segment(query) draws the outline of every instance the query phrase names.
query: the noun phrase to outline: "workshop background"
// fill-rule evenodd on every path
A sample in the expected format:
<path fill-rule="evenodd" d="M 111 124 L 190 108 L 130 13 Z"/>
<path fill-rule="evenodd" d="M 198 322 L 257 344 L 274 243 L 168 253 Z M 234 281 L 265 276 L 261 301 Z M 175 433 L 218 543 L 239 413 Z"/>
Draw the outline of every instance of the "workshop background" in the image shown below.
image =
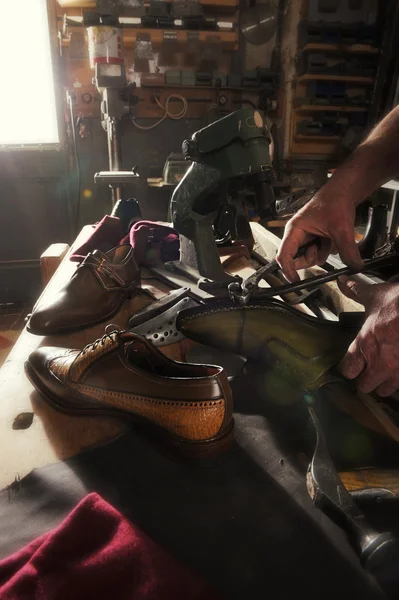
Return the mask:
<path fill-rule="evenodd" d="M 169 154 L 181 154 L 181 143 L 195 131 L 244 105 L 264 110 L 273 136 L 275 179 L 274 186 L 277 198 L 299 189 L 313 190 L 326 180 L 327 172 L 352 151 L 379 118 L 398 102 L 398 1 L 367 0 L 127 0 L 121 18 L 123 26 L 123 57 L 130 86 L 129 113 L 122 121 L 122 158 L 125 171 L 136 167 L 140 178 L 124 190 L 125 197 L 137 197 L 144 219 L 165 220 L 173 185 L 166 185 L 164 167 Z M 108 169 L 107 136 L 101 124 L 100 97 L 92 82 L 94 72 L 90 65 L 87 32 L 83 24 L 83 13 L 96 6 L 92 0 L 31 0 L 39 6 L 47 3 L 60 140 L 59 144 L 5 144 L 0 147 L 0 190 L 1 206 L 0 233 L 0 302 L 3 312 L 9 305 L 30 307 L 41 291 L 40 255 L 53 242 L 71 242 L 84 224 L 95 222 L 111 210 L 111 194 L 108 185 L 94 184 L 94 173 Z M 10 69 L 10 79 L 3 82 L 3 92 L 23 99 L 24 110 L 29 112 L 30 94 L 40 99 L 43 86 L 42 66 L 29 59 L 29 48 L 35 46 L 37 33 L 32 27 L 13 23 L 12 43 L 25 53 L 23 67 Z M 20 114 L 2 115 L 18 128 Z M 25 83 L 27 71 L 36 78 L 33 89 Z M 164 117 L 167 102 L 171 114 L 180 118 Z M 14 61 L 12 47 L 4 61 Z M 169 184 L 174 174 L 170 163 Z M 30 121 L 38 119 L 32 111 Z"/>

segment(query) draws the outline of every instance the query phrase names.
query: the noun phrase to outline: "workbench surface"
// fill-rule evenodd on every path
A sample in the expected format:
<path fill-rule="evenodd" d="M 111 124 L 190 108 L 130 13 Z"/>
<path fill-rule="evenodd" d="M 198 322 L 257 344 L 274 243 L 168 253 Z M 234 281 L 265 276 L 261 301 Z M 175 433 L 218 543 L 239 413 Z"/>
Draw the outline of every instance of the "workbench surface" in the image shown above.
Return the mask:
<path fill-rule="evenodd" d="M 255 374 L 236 378 L 232 384 L 234 402 L 235 440 L 230 451 L 206 464 L 196 465 L 180 464 L 163 455 L 121 421 L 109 418 L 70 417 L 48 407 L 24 375 L 24 363 L 30 352 L 42 344 L 80 348 L 104 334 L 104 323 L 89 329 L 67 335 L 44 338 L 32 335 L 24 330 L 0 372 L 1 397 L 0 412 L 0 451 L 2 458 L 0 489 L 10 485 L 16 479 L 25 479 L 0 493 L 0 536 L 3 542 L 0 554 L 5 556 L 59 523 L 84 495 L 91 491 L 97 491 L 171 553 L 205 578 L 232 599 L 291 598 L 293 590 L 310 599 L 336 599 L 341 589 L 349 593 L 346 597 L 374 600 L 381 597 L 375 585 L 364 573 L 343 532 L 313 506 L 306 490 L 305 478 L 308 455 L 302 453 L 295 435 L 306 428 L 306 407 L 284 406 L 282 416 L 265 399 L 261 381 Z M 66 257 L 43 293 L 50 297 L 66 283 L 77 267 Z M 125 303 L 112 322 L 124 328 L 132 313 L 150 302 L 148 294 L 140 292 L 135 298 Z M 25 430 L 14 429 L 13 425 L 18 414 L 34 412 L 33 423 Z M 364 479 L 350 472 L 345 478 L 352 488 L 364 487 Z M 327 423 L 338 409 L 331 404 Z M 345 428 L 353 422 L 349 415 L 344 415 Z M 379 486 L 378 476 L 373 485 Z"/>
<path fill-rule="evenodd" d="M 32 335 L 25 328 L 0 371 L 1 406 L 0 431 L 0 453 L 3 458 L 0 473 L 0 489 L 10 484 L 17 477 L 21 478 L 32 470 L 75 455 L 82 451 L 117 437 L 128 429 L 127 425 L 116 419 L 99 417 L 74 417 L 57 412 L 45 403 L 24 374 L 24 364 L 30 353 L 38 347 L 44 345 L 76 348 L 80 349 L 103 335 L 106 322 L 78 332 L 55 336 L 44 337 Z M 42 294 L 47 298 L 51 297 L 69 280 L 77 266 L 77 262 L 70 262 L 68 253 Z M 133 298 L 125 303 L 111 322 L 126 328 L 130 316 L 136 311 L 151 302 L 148 294 L 140 292 Z M 257 242 L 264 248 L 267 255 L 272 259 L 274 236 L 255 223 L 252 227 Z M 27 429 L 19 430 L 16 419 L 20 414 L 34 412 L 33 423 Z M 247 276 L 254 270 L 249 267 L 242 268 L 242 258 L 238 258 L 238 271 L 230 267 L 230 273 L 238 272 Z M 165 285 L 155 280 L 146 280 L 147 284 L 153 283 L 160 295 L 167 292 Z M 87 236 L 87 231 L 85 227 L 75 242 L 74 247 L 78 247 Z M 352 301 L 347 301 L 352 303 L 349 308 L 354 309 Z M 362 410 L 357 406 L 356 411 Z"/>

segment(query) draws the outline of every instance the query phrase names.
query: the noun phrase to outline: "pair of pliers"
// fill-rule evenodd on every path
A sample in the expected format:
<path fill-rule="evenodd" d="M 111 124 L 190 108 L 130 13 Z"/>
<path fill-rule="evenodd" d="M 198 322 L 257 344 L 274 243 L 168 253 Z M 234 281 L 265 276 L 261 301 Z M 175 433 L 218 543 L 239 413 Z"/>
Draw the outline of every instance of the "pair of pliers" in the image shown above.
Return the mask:
<path fill-rule="evenodd" d="M 392 253 L 385 256 L 376 258 L 365 262 L 363 267 L 355 269 L 348 267 L 337 269 L 324 274 L 315 276 L 293 283 L 288 283 L 277 288 L 259 288 L 258 284 L 266 275 L 275 272 L 280 268 L 276 260 L 271 261 L 269 264 L 262 267 L 248 278 L 241 283 L 232 282 L 229 286 L 229 293 L 233 302 L 241 306 L 246 306 L 255 294 L 257 299 L 265 299 L 300 291 L 314 289 L 328 282 L 336 280 L 339 276 L 350 275 L 372 271 L 378 267 L 394 263 L 399 261 L 399 253 Z M 295 258 L 304 255 L 309 247 L 315 244 L 319 244 L 322 242 L 317 238 L 300 247 Z"/>
<path fill-rule="evenodd" d="M 229 285 L 229 293 L 232 300 L 237 304 L 244 306 L 248 304 L 252 296 L 259 288 L 259 282 L 264 279 L 267 275 L 275 273 L 280 267 L 277 260 L 273 260 L 259 269 L 242 282 L 234 282 Z M 305 244 L 300 246 L 294 258 L 295 259 L 305 255 L 308 249 L 313 246 L 321 246 L 321 238 L 314 238 Z M 275 295 L 281 295 L 277 291 Z"/>

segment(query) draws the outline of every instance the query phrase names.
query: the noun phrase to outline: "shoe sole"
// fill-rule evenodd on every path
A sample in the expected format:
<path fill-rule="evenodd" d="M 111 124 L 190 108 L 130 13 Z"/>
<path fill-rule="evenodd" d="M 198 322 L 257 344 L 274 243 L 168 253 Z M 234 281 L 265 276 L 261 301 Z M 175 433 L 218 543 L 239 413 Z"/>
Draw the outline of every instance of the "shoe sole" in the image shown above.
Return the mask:
<path fill-rule="evenodd" d="M 119 310 L 121 306 L 125 300 L 133 297 L 141 288 L 137 286 L 126 291 L 126 292 L 121 298 L 116 307 L 108 314 L 94 321 L 77 326 L 73 326 L 64 328 L 61 328 L 57 330 L 47 330 L 31 329 L 28 322 L 26 326 L 26 330 L 30 333 L 34 335 L 43 336 L 58 335 L 70 333 L 75 332 L 93 327 L 106 321 L 114 316 Z"/>
<path fill-rule="evenodd" d="M 161 427 L 138 415 L 120 410 L 109 408 L 92 409 L 85 407 L 80 408 L 68 406 L 61 403 L 57 397 L 51 394 L 34 371 L 29 362 L 25 362 L 25 374 L 31 383 L 41 395 L 47 404 L 56 410 L 71 416 L 108 417 L 131 421 L 136 426 L 139 433 L 143 433 L 162 454 L 172 454 L 174 458 L 178 457 L 189 459 L 203 459 L 212 458 L 227 451 L 230 447 L 233 439 L 234 420 L 232 419 L 228 427 L 221 436 L 207 440 L 196 442 L 178 438 Z"/>

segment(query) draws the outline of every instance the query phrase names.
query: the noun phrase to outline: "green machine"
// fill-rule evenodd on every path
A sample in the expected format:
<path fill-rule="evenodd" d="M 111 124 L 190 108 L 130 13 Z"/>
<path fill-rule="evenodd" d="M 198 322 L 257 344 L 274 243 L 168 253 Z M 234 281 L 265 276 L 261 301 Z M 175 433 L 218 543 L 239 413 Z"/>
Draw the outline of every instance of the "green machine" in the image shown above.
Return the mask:
<path fill-rule="evenodd" d="M 248 206 L 262 218 L 275 216 L 275 199 L 271 183 L 273 172 L 269 149 L 272 137 L 265 124 L 264 117 L 258 110 L 250 108 L 237 111 L 196 132 L 191 139 L 183 142 L 183 155 L 193 163 L 174 192 L 171 201 L 170 211 L 173 224 L 180 236 L 180 260 L 165 265 L 173 281 L 173 272 L 195 284 L 202 290 L 212 293 L 216 290 L 226 288 L 230 282 L 236 279 L 224 271 L 221 264 L 218 247 L 253 240 L 246 210 Z"/>

